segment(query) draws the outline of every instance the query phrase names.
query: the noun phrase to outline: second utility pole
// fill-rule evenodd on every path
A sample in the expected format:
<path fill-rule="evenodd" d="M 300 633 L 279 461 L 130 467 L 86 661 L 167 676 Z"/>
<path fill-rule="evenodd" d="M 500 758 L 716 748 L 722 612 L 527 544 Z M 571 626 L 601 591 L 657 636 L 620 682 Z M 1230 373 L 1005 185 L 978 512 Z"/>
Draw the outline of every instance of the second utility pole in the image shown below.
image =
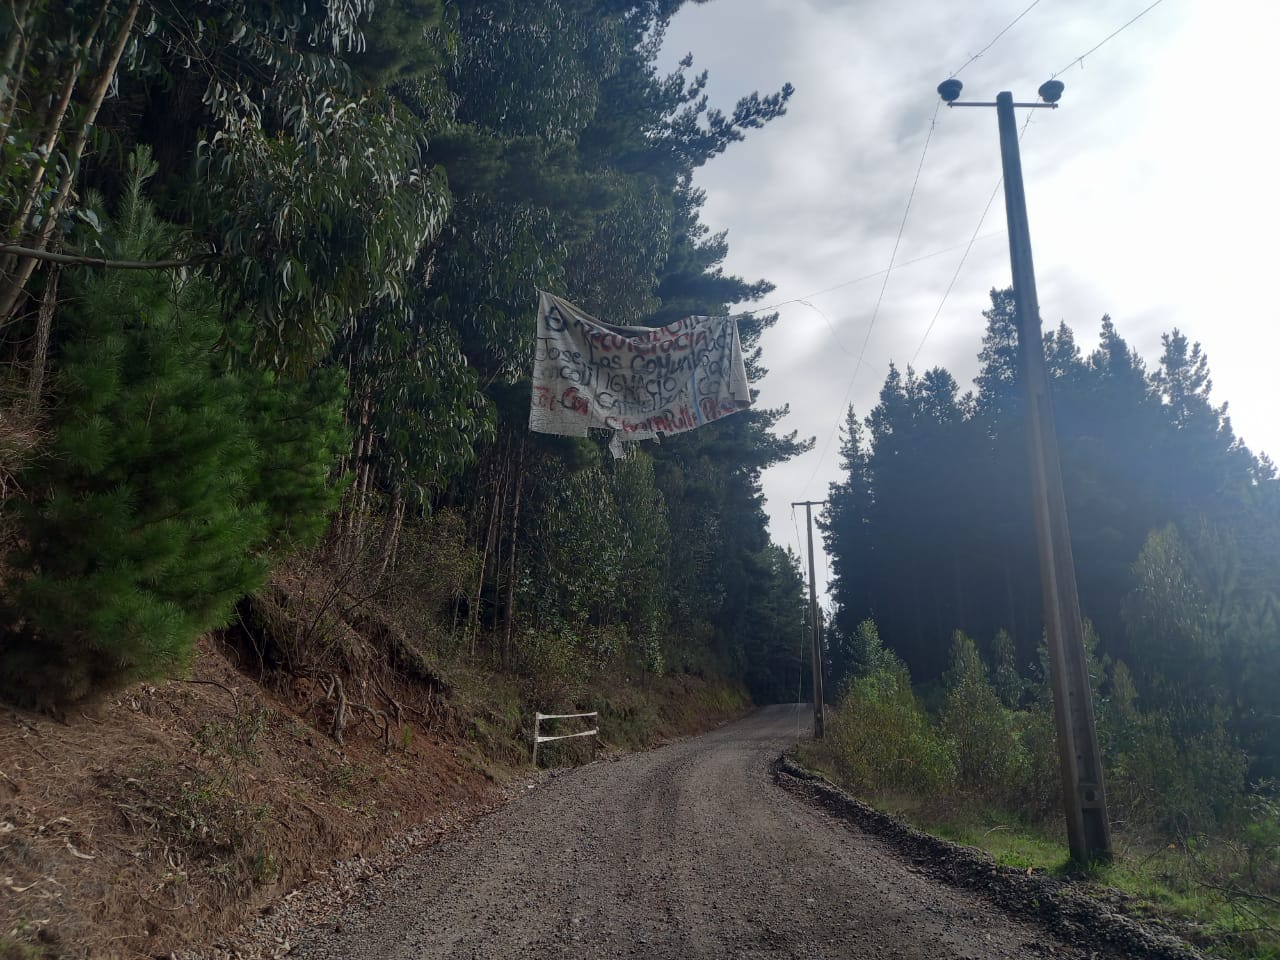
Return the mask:
<path fill-rule="evenodd" d="M 823 505 L 825 501 L 792 502 L 792 507 L 804 505 L 806 509 L 806 518 L 808 542 L 810 614 L 812 637 L 812 661 L 814 713 L 814 739 L 819 740 L 824 739 L 825 725 L 825 716 L 820 624 L 816 595 L 812 516 L 811 509 L 813 505 Z"/>

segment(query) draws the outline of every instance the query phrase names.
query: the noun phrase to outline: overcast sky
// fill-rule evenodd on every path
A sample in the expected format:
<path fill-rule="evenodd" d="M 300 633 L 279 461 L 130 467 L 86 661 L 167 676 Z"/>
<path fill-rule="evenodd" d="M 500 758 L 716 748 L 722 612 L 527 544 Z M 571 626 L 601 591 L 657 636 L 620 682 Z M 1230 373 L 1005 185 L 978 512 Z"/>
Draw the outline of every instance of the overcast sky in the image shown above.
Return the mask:
<path fill-rule="evenodd" d="M 778 308 L 782 318 L 763 343 L 769 375 L 760 385 L 763 405 L 791 407 L 780 427 L 818 438 L 815 451 L 764 474 L 774 540 L 797 547 L 789 502 L 821 498 L 839 474 L 837 425 L 847 396 L 863 417 L 873 405 L 890 363 L 948 367 L 966 390 L 976 371 L 989 289 L 1011 284 L 1002 192 L 995 202 L 930 335 L 924 337 L 1001 174 L 995 110 L 940 110 L 896 257 L 899 264 L 962 245 L 891 272 L 874 327 L 870 326 L 884 274 L 825 293 L 816 292 L 887 268 L 938 99 L 934 89 L 1023 11 L 1031 0 L 1001 0 L 964 4 L 932 0 L 715 0 L 686 7 L 671 24 L 663 51 L 670 64 L 692 51 L 695 69 L 709 69 L 711 104 L 727 109 L 744 93 L 796 86 L 789 113 L 701 169 L 695 182 L 708 193 L 703 219 L 714 230 L 729 230 L 728 271 L 777 284 L 767 303 L 805 298 Z M 1176 327 L 1205 346 L 1218 402 L 1229 401 L 1233 424 L 1253 450 L 1280 455 L 1277 300 L 1273 277 L 1280 204 L 1274 39 L 1280 30 L 1280 2 L 1270 0 L 1165 0 L 1083 62 L 1063 69 L 1149 5 L 1150 0 L 1042 0 L 983 55 L 960 71 L 966 99 L 990 100 L 1004 89 L 1027 101 L 1054 72 L 1067 84 L 1060 110 L 1037 110 L 1023 140 L 1022 155 L 1042 317 L 1046 327 L 1066 319 L 1083 350 L 1093 349 L 1104 312 L 1152 366 L 1159 360 L 1161 333 Z"/>

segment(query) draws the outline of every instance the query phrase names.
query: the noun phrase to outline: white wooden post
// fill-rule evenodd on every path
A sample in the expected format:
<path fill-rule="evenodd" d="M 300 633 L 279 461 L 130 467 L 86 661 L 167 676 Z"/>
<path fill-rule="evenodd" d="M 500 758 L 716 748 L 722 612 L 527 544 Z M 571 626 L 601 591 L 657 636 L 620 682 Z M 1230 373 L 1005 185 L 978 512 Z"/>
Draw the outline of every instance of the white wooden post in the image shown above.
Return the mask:
<path fill-rule="evenodd" d="M 599 734 L 598 721 L 598 712 L 574 714 L 543 714 L 535 711 L 532 751 L 532 763 L 536 768 L 539 743 L 586 736 L 594 736 Z M 592 729 L 583 732 L 551 736 L 541 736 L 540 731 L 540 724 L 543 719 L 564 719 L 591 717 L 597 719 L 597 726 Z"/>

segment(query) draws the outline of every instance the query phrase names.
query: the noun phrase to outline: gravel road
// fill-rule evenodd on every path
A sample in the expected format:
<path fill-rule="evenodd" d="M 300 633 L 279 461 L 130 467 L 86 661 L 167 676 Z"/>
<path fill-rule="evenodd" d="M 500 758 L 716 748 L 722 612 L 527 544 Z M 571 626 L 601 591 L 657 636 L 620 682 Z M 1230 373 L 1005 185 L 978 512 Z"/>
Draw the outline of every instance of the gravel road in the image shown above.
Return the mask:
<path fill-rule="evenodd" d="M 1118 954 L 1069 946 L 1038 925 L 1013 919 L 977 894 L 937 884 L 880 840 L 781 790 L 770 778 L 769 764 L 810 722 L 792 706 L 767 708 L 709 734 L 613 762 L 602 762 L 561 774 L 483 821 L 476 829 L 405 862 L 328 922 L 303 934 L 289 956 L 306 960 L 389 960 L 541 958 L 836 958 L 962 960 L 1001 958 L 1118 958 Z"/>

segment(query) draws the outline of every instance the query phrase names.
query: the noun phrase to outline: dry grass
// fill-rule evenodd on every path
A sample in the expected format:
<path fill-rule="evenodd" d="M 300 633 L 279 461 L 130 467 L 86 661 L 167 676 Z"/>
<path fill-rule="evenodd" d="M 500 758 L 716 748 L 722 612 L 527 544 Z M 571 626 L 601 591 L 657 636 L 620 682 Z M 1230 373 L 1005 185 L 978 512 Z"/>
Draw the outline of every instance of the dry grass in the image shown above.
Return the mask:
<path fill-rule="evenodd" d="M 5 508 L 10 501 L 22 495 L 20 475 L 45 440 L 38 417 L 29 412 L 21 399 L 8 395 L 0 387 L 0 585 L 10 573 L 5 558 L 16 545 L 15 536 L 9 524 Z"/>
<path fill-rule="evenodd" d="M 39 417 L 30 411 L 22 398 L 6 395 L 6 391 L 0 388 L 0 503 L 19 493 L 17 477 L 29 462 L 34 452 L 45 439 Z"/>

